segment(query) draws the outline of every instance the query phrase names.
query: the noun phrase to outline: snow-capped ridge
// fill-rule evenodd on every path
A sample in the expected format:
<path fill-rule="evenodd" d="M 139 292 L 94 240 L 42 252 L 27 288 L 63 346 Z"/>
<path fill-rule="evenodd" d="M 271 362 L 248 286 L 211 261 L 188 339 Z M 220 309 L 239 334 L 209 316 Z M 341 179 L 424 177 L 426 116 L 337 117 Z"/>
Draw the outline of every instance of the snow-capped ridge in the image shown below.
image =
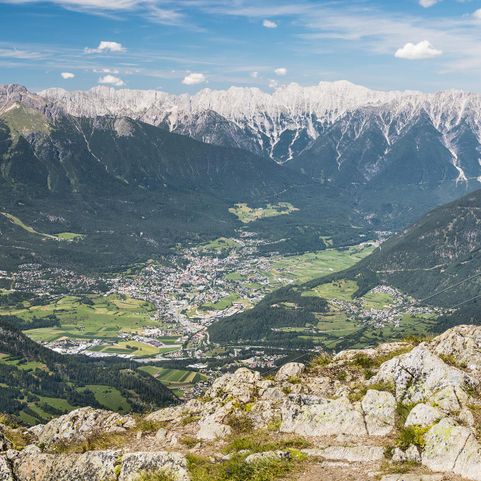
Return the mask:
<path fill-rule="evenodd" d="M 319 137 L 339 123 L 343 132 L 356 131 L 351 140 L 356 139 L 371 125 L 378 125 L 388 145 L 393 145 L 400 136 L 421 117 L 426 116 L 439 133 L 445 147 L 452 155 L 452 162 L 459 171 L 459 180 L 467 177 L 463 172 L 462 161 L 458 156 L 455 130 L 466 124 L 481 146 L 481 95 L 457 90 L 449 90 L 431 93 L 410 90 L 404 91 L 395 90 L 389 91 L 375 90 L 343 80 L 331 82 L 322 81 L 312 86 L 303 86 L 297 83 L 283 85 L 268 93 L 256 87 L 243 87 L 233 86 L 224 90 L 205 88 L 193 95 L 185 94 L 175 95 L 155 90 L 116 89 L 104 86 L 97 86 L 88 91 L 67 91 L 60 89 L 49 89 L 39 93 L 42 97 L 61 106 L 69 113 L 76 116 L 116 115 L 127 116 L 180 133 L 193 136 L 200 140 L 245 148 L 259 154 L 267 155 L 279 162 L 291 160 L 309 148 Z M 220 118 L 207 112 L 212 112 L 226 120 L 220 126 Z M 214 122 L 216 135 L 211 134 Z"/>

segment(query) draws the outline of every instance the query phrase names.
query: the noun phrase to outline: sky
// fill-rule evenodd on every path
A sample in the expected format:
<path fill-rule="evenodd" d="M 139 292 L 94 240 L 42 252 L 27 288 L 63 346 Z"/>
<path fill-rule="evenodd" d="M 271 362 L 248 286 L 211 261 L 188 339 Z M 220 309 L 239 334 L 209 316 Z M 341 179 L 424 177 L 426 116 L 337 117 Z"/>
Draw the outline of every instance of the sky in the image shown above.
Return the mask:
<path fill-rule="evenodd" d="M 292 82 L 311 86 L 322 81 L 346 80 L 375 89 L 404 89 L 430 91 L 453 89 L 481 92 L 481 0 L 176 0 L 0 0 L 0 83 L 20 83 L 35 91 L 51 87 L 60 87 L 69 90 L 87 89 L 99 85 L 121 88 L 157 89 L 175 93 L 193 93 L 203 88 L 222 89 L 235 85 L 257 87 L 267 92 Z"/>

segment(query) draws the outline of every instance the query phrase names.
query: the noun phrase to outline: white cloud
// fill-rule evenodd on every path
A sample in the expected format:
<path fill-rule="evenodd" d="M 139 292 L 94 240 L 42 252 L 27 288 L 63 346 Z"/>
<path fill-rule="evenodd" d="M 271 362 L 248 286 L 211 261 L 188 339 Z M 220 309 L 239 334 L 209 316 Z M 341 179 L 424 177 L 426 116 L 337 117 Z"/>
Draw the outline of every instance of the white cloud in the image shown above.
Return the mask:
<path fill-rule="evenodd" d="M 115 69 L 107 68 L 102 68 L 100 69 L 93 69 L 93 72 L 98 73 L 100 73 L 115 74 L 115 75 L 120 73 L 119 70 Z"/>
<path fill-rule="evenodd" d="M 100 41 L 100 42 L 97 48 L 85 48 L 84 51 L 89 54 L 96 53 L 102 53 L 111 52 L 116 53 L 123 52 L 126 50 L 121 43 L 110 41 Z"/>
<path fill-rule="evenodd" d="M 35 52 L 28 51 L 24 50 L 12 49 L 8 49 L 0 48 L 0 57 L 12 58 L 24 60 L 34 60 L 42 58 L 42 54 Z"/>
<path fill-rule="evenodd" d="M 395 57 L 403 59 L 412 60 L 416 60 L 433 58 L 442 55 L 442 51 L 434 48 L 429 41 L 421 41 L 420 43 L 414 44 L 410 42 L 406 44 L 395 52 Z"/>
<path fill-rule="evenodd" d="M 115 86 L 119 87 L 124 85 L 125 84 L 123 80 L 118 77 L 115 76 L 110 74 L 108 74 L 104 76 L 99 78 L 98 82 L 101 84 L 106 84 Z"/>
<path fill-rule="evenodd" d="M 263 20 L 263 23 L 262 23 L 265 28 L 273 29 L 277 28 L 278 24 L 275 22 L 268 19 Z"/>
<path fill-rule="evenodd" d="M 254 71 L 250 73 L 250 76 L 255 79 L 259 78 L 259 72 L 255 71 Z"/>
<path fill-rule="evenodd" d="M 283 67 L 279 67 L 281 68 L 276 68 L 274 71 L 276 75 L 281 76 L 285 76 L 287 73 L 287 69 Z"/>
<path fill-rule="evenodd" d="M 431 7 L 439 3 L 439 0 L 419 0 L 419 3 L 422 7 L 427 8 Z"/>
<path fill-rule="evenodd" d="M 194 85 L 202 83 L 206 81 L 206 76 L 202 73 L 189 73 L 181 82 L 185 85 Z"/>
<path fill-rule="evenodd" d="M 101 10 L 108 10 L 115 11 L 130 10 L 139 6 L 142 2 L 142 0 L 51 0 L 51 3 L 58 4 L 66 8 L 75 8 L 88 10 L 92 10 L 96 9 Z M 40 3 L 42 0 L 6 0 L 6 3 Z"/>
<path fill-rule="evenodd" d="M 60 74 L 63 79 L 71 79 L 75 77 L 75 75 L 73 73 L 69 72 L 63 72 Z"/>
<path fill-rule="evenodd" d="M 269 88 L 271 88 L 275 89 L 275 88 L 279 87 L 279 84 L 277 80 L 271 79 L 270 79 L 268 83 Z"/>
<path fill-rule="evenodd" d="M 479 20 L 481 20 L 481 8 L 477 10 L 473 13 L 473 17 Z"/>
<path fill-rule="evenodd" d="M 185 20 L 184 14 L 176 10 L 171 9 L 161 8 L 150 2 L 148 15 L 150 20 L 160 24 L 171 25 L 181 25 Z"/>
<path fill-rule="evenodd" d="M 144 17 L 153 22 L 168 25 L 189 26 L 183 11 L 179 11 L 179 6 L 182 10 L 183 5 L 177 5 L 174 0 L 47 0 L 49 2 L 60 6 L 68 10 L 86 12 L 92 14 L 106 15 L 135 11 L 141 13 Z M 0 0 L 0 3 L 25 4 L 46 3 L 46 0 Z M 172 8 L 162 8 L 163 3 L 172 4 Z"/>

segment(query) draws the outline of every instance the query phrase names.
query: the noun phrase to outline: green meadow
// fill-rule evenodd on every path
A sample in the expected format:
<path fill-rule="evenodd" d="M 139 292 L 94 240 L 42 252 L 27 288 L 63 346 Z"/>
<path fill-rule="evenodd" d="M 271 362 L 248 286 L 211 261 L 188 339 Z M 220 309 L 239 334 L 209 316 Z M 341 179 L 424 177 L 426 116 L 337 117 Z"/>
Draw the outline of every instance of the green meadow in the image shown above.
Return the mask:
<path fill-rule="evenodd" d="M 46 305 L 34 305 L 24 302 L 22 307 L 4 307 L 0 309 L 0 315 L 11 315 L 19 317 L 27 321 L 31 321 L 35 318 L 43 318 L 49 315 L 56 315 L 61 325 L 50 327 L 26 330 L 25 333 L 35 341 L 44 342 L 49 342 L 64 338 L 87 339 L 104 339 L 109 341 L 122 340 L 118 337 L 120 332 L 133 333 L 141 331 L 143 327 L 158 325 L 157 321 L 151 320 L 155 310 L 153 305 L 147 302 L 129 298 L 124 298 L 118 295 L 100 296 L 91 295 L 82 297 L 68 296 L 57 299 Z"/>
<path fill-rule="evenodd" d="M 307 281 L 347 269 L 351 267 L 368 255 L 375 249 L 374 245 L 367 243 L 345 249 L 328 249 L 320 251 L 307 253 L 301 255 L 277 257 L 274 260 L 271 271 L 267 273 L 273 282 L 280 278 L 286 278 L 297 283 L 303 283 Z"/>
<path fill-rule="evenodd" d="M 187 370 L 166 368 L 150 365 L 152 366 L 144 366 L 139 369 L 150 374 L 176 393 L 181 396 L 184 389 L 189 388 L 194 384 L 207 379 L 204 375 L 198 372 Z"/>
<path fill-rule="evenodd" d="M 280 202 L 276 204 L 269 204 L 265 207 L 255 208 L 250 207 L 245 203 L 238 203 L 233 207 L 228 209 L 233 214 L 243 223 L 247 224 L 263 218 L 280 216 L 281 215 L 286 215 L 299 210 L 291 204 L 287 202 Z"/>
<path fill-rule="evenodd" d="M 48 234 L 40 232 L 36 230 L 32 227 L 26 224 L 19 218 L 9 213 L 5 212 L 0 212 L 0 215 L 2 215 L 8 220 L 12 223 L 29 233 L 35 235 L 37 235 L 45 239 L 48 239 L 60 241 L 70 241 L 78 239 L 82 239 L 85 235 L 69 232 L 64 232 L 56 234 Z"/>

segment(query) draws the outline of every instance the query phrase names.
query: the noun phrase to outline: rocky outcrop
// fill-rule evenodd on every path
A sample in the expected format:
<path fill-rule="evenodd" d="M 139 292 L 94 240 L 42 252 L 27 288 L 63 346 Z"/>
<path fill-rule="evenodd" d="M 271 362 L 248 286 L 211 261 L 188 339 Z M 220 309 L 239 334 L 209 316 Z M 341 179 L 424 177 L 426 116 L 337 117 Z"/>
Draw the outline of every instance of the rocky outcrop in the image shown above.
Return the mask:
<path fill-rule="evenodd" d="M 415 425 L 423 427 L 432 425 L 444 416 L 443 412 L 439 409 L 433 406 L 424 403 L 420 403 L 413 407 L 405 421 L 405 425 L 406 427 Z"/>
<path fill-rule="evenodd" d="M 161 472 L 169 473 L 177 481 L 189 481 L 190 479 L 187 468 L 187 462 L 185 456 L 181 454 L 162 451 L 154 452 L 137 452 L 124 454 L 120 451 L 109 450 L 105 451 L 90 451 L 80 454 L 54 454 L 42 453 L 39 448 L 31 446 L 22 452 L 10 451 L 8 457 L 0 460 L 0 481 L 7 481 L 13 480 L 30 481 L 135 481 L 140 473 Z"/>
<path fill-rule="evenodd" d="M 40 452 L 40 449 L 28 449 L 20 453 L 10 453 L 15 479 L 23 481 L 105 481 L 115 480 L 116 476 L 116 472 L 115 468 L 119 460 L 120 453 L 113 451 L 91 451 L 81 454 L 47 454 Z"/>
<path fill-rule="evenodd" d="M 481 447 L 470 428 L 458 425 L 451 419 L 446 418 L 438 423 L 429 430 L 425 437 L 425 446 L 422 456 L 422 463 L 433 471 L 451 472 L 472 480 L 481 481 Z"/>
<path fill-rule="evenodd" d="M 293 433 L 305 436 L 327 436 L 343 434 L 347 434 L 355 436 L 362 436 L 367 434 L 367 429 L 365 423 L 363 414 L 360 408 L 353 405 L 347 398 L 329 399 L 311 396 L 296 395 L 289 398 L 282 407 L 281 414 L 282 423 L 280 427 L 280 431 L 286 433 Z"/>
<path fill-rule="evenodd" d="M 478 329 L 462 325 L 433 340 L 408 350 L 405 343 L 393 343 L 373 349 L 340 353 L 321 367 L 308 369 L 301 363 L 289 363 L 279 370 L 274 380 L 263 378 L 260 373 L 244 368 L 217 378 L 202 398 L 191 400 L 181 405 L 158 410 L 145 417 L 147 423 L 136 423 L 134 418 L 91 408 L 81 409 L 29 430 L 32 444 L 20 451 L 12 450 L 10 441 L 1 437 L 4 451 L 0 456 L 0 481 L 136 481 L 141 473 L 159 476 L 163 473 L 178 481 L 190 481 L 188 454 L 199 454 L 207 463 L 243 461 L 248 466 L 282 460 L 281 464 L 300 459 L 312 459 L 311 465 L 342 478 L 346 469 L 356 473 L 366 473 L 366 480 L 381 479 L 385 481 L 438 481 L 459 476 L 472 481 L 481 481 L 481 447 L 477 431 L 481 410 L 481 398 L 478 392 L 480 377 L 474 361 L 471 366 L 455 362 L 461 349 L 472 350 L 472 359 L 476 359 Z M 97 441 L 108 443 L 109 435 L 122 442 L 114 448 L 81 452 Z M 363 381 L 364 369 L 358 364 L 359 356 L 370 357 L 374 367 L 371 379 Z M 225 451 L 236 445 L 238 435 L 255 438 L 256 447 L 242 440 L 237 451 Z M 388 475 L 383 469 L 390 466 L 407 471 L 417 465 L 415 472 Z M 328 480 L 330 475 L 321 471 L 318 478 Z M 289 446 L 301 439 L 298 450 Z M 141 432 L 144 424 L 148 432 Z"/>
<path fill-rule="evenodd" d="M 421 456 L 419 450 L 415 445 L 411 445 L 404 451 L 399 448 L 395 448 L 393 453 L 392 460 L 393 462 L 400 463 L 408 462 L 409 463 L 421 463 Z"/>
<path fill-rule="evenodd" d="M 275 380 L 278 382 L 288 381 L 290 379 L 299 377 L 305 370 L 305 365 L 301 363 L 292 362 L 286 364 L 280 368 L 276 375 Z"/>
<path fill-rule="evenodd" d="M 135 481 L 138 477 L 139 473 L 146 472 L 163 472 L 171 474 L 176 481 L 189 481 L 190 479 L 187 468 L 187 462 L 186 457 L 179 453 L 163 452 L 140 452 L 125 454 L 122 460 L 121 469 L 118 481 Z"/>
<path fill-rule="evenodd" d="M 247 403 L 251 401 L 255 395 L 258 389 L 262 379 L 259 373 L 250 370 L 246 368 L 240 368 L 233 374 L 228 374 L 216 379 L 206 394 L 210 397 L 221 399 L 232 397 L 243 403 Z M 266 388 L 270 383 L 264 383 Z"/>
<path fill-rule="evenodd" d="M 231 433 L 231 428 L 224 422 L 232 410 L 232 405 L 230 404 L 226 406 L 215 406 L 199 420 L 198 425 L 197 438 L 204 440 L 213 440 L 224 437 Z"/>
<path fill-rule="evenodd" d="M 459 365 L 465 367 L 470 370 L 477 371 L 481 370 L 481 326 L 461 325 L 453 328 L 442 334 L 429 343 L 430 348 L 435 355 L 453 359 Z"/>
<path fill-rule="evenodd" d="M 396 412 L 396 401 L 394 397 L 391 393 L 385 391 L 369 390 L 361 401 L 361 407 L 364 414 L 365 425 L 368 434 L 374 436 L 384 436 L 389 434 L 394 428 Z"/>
<path fill-rule="evenodd" d="M 58 443 L 81 442 L 96 434 L 101 433 L 103 434 L 124 432 L 135 427 L 135 420 L 129 416 L 125 416 L 109 411 L 95 409 L 86 407 L 71 412 L 65 415 L 55 419 L 44 425 L 38 425 L 31 429 L 32 434 L 36 436 L 39 444 L 47 446 Z"/>
<path fill-rule="evenodd" d="M 434 402 L 445 411 L 452 412 L 460 410 L 467 397 L 465 388 L 478 385 L 478 381 L 461 370 L 447 364 L 429 350 L 427 345 L 421 344 L 408 353 L 396 357 L 382 364 L 377 374 L 372 378 L 371 383 L 386 383 L 394 385 L 396 399 L 406 404 L 423 402 L 427 401 Z"/>

